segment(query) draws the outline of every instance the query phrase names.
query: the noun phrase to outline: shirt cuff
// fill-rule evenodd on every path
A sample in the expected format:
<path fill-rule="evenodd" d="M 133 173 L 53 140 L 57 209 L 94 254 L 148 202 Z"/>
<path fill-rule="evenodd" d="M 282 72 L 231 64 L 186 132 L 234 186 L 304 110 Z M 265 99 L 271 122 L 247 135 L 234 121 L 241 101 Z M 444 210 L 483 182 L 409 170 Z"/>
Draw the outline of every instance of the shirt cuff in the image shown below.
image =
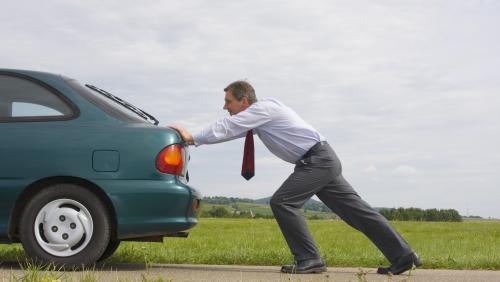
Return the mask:
<path fill-rule="evenodd" d="M 193 143 L 195 144 L 192 144 L 196 147 L 200 146 L 201 145 L 203 144 L 199 142 L 200 138 L 198 134 L 194 134 L 193 136 L 192 134 Z"/>

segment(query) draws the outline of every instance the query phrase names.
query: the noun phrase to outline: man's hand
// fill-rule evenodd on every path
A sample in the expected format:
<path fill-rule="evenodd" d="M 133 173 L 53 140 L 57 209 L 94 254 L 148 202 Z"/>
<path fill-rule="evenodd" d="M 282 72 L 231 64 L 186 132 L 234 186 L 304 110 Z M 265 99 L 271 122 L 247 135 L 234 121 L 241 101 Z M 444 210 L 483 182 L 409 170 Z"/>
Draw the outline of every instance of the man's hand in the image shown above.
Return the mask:
<path fill-rule="evenodd" d="M 194 145 L 194 141 L 192 135 L 185 129 L 179 126 L 175 125 L 169 125 L 169 127 L 174 129 L 178 131 L 185 142 L 189 145 Z"/>

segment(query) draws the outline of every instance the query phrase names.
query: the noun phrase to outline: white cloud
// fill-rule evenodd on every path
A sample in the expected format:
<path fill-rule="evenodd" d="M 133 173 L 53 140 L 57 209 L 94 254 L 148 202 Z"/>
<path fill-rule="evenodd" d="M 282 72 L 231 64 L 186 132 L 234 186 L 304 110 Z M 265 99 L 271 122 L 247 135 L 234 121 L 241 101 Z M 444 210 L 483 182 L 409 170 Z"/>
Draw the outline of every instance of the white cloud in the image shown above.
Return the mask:
<path fill-rule="evenodd" d="M 417 172 L 417 171 L 414 167 L 405 165 L 400 165 L 396 167 L 394 171 L 395 171 L 395 173 L 399 175 L 404 176 L 406 177 L 415 175 Z"/>
<path fill-rule="evenodd" d="M 367 173 L 368 174 L 373 175 L 377 173 L 377 169 L 374 165 L 370 165 L 370 166 L 363 170 L 363 172 Z"/>

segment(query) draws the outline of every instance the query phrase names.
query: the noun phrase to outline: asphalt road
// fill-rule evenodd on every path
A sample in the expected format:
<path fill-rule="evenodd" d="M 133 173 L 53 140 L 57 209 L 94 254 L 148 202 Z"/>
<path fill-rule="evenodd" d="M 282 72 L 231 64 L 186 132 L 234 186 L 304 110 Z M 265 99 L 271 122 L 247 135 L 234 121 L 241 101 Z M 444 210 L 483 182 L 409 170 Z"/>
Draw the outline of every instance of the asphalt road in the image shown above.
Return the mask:
<path fill-rule="evenodd" d="M 280 267 L 274 266 L 233 266 L 199 265 L 154 264 L 147 267 L 142 264 L 107 264 L 96 267 L 95 271 L 38 272 L 38 275 L 48 277 L 47 281 L 179 281 L 298 281 L 302 282 L 313 281 L 399 281 L 449 282 L 468 281 L 474 282 L 483 281 L 500 281 L 500 271 L 441 270 L 434 270 L 418 269 L 409 274 L 395 276 L 377 275 L 375 269 L 344 268 L 330 267 L 326 273 L 321 274 L 295 275 L 283 274 L 279 272 Z M 29 271 L 21 269 L 17 263 L 3 261 L 0 265 L 0 281 L 15 281 L 25 276 L 32 275 Z"/>

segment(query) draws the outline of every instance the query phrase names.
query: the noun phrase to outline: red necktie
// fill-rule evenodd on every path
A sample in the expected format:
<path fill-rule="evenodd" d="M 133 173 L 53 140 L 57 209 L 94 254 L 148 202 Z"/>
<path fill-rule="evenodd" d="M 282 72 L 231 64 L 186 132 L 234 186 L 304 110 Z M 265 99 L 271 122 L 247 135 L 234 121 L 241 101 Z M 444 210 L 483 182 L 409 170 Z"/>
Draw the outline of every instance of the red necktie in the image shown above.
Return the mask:
<path fill-rule="evenodd" d="M 244 150 L 242 169 L 241 175 L 247 180 L 251 178 L 255 175 L 254 156 L 254 150 L 253 133 L 250 129 L 247 133 L 245 141 Z"/>

